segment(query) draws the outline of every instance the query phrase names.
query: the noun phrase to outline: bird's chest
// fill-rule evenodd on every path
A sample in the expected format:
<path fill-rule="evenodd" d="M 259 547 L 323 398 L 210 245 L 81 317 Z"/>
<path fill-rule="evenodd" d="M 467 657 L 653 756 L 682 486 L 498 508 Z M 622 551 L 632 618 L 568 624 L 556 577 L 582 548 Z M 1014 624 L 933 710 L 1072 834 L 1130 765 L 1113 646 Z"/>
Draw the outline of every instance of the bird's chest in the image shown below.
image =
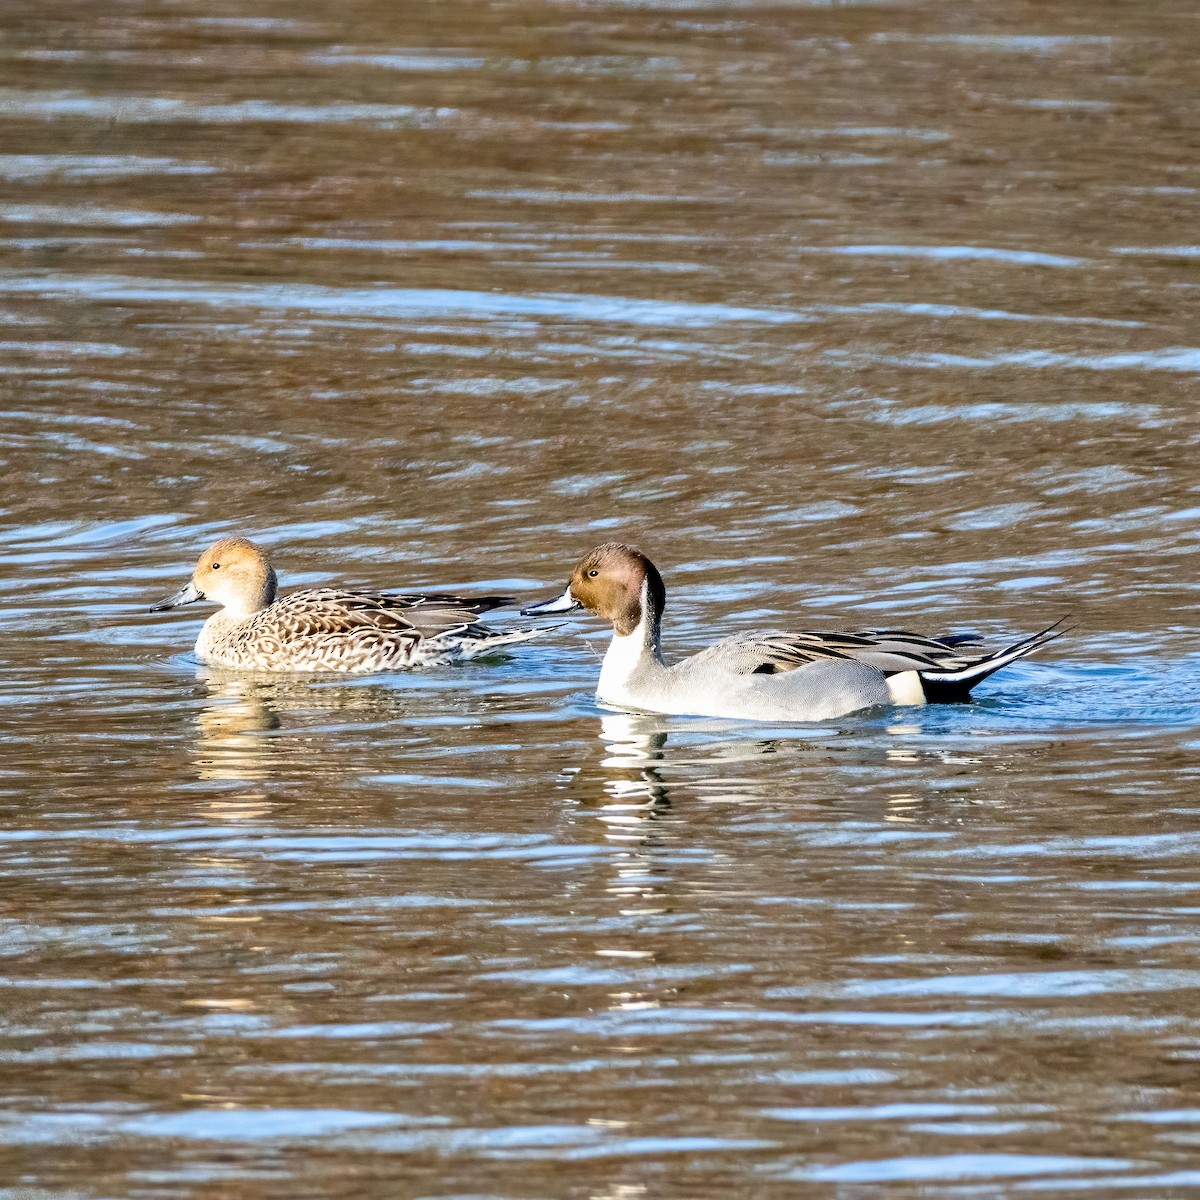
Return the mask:
<path fill-rule="evenodd" d="M 597 694 L 600 698 L 617 703 L 634 701 L 646 681 L 644 677 L 655 663 L 645 644 L 636 631 L 632 636 L 614 636 L 604 657 L 597 687 Z"/>

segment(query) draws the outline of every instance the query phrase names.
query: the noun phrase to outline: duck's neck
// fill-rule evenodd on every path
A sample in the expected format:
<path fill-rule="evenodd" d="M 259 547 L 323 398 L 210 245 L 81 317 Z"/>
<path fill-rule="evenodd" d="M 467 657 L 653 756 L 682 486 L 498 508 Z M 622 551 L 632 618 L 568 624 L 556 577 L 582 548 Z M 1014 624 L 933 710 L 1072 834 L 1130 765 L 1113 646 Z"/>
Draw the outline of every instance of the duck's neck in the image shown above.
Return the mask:
<path fill-rule="evenodd" d="M 614 623 L 613 637 L 603 661 L 596 693 L 602 699 L 620 703 L 626 700 L 631 684 L 643 684 L 649 679 L 666 670 L 661 653 L 661 610 L 656 605 L 648 587 L 644 585 L 642 590 L 639 619 L 630 631 L 622 633 L 620 623 Z"/>
<path fill-rule="evenodd" d="M 211 597 L 224 606 L 208 620 L 226 625 L 238 624 L 245 621 L 273 604 L 277 596 L 278 583 L 274 568 L 266 567 L 259 578 L 231 593 L 227 593 L 219 599 Z"/>
<path fill-rule="evenodd" d="M 268 568 L 258 589 L 249 594 L 230 597 L 222 607 L 205 621 L 195 647 L 196 654 L 203 659 L 215 646 L 238 636 L 241 627 L 273 603 L 277 595 L 277 578 L 273 568 Z"/>

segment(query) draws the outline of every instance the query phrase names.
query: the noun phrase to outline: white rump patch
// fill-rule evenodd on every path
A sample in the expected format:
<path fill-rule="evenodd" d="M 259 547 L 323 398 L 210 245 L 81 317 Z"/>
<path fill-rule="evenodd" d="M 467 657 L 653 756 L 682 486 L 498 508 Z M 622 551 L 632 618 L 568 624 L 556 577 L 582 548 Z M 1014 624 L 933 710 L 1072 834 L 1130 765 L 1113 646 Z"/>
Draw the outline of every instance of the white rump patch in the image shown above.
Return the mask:
<path fill-rule="evenodd" d="M 927 704 L 927 700 L 922 682 L 917 671 L 907 671 L 888 676 L 886 682 L 893 704 L 906 706 Z"/>

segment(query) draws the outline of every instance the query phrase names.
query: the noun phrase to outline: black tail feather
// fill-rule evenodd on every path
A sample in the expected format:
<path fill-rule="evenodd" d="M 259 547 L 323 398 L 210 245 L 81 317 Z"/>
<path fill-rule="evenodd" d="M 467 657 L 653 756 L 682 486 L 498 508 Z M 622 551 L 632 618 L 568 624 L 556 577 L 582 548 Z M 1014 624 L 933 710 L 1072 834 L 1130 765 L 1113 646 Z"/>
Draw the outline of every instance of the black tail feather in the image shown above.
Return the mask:
<path fill-rule="evenodd" d="M 966 666 L 955 670 L 920 670 L 919 674 L 928 701 L 935 703 L 965 701 L 975 686 L 1006 665 L 1035 652 L 1072 630 L 1074 626 L 1063 627 L 1067 618 L 1063 617 L 1045 629 L 1020 640 L 1001 650 L 985 656 Z"/>

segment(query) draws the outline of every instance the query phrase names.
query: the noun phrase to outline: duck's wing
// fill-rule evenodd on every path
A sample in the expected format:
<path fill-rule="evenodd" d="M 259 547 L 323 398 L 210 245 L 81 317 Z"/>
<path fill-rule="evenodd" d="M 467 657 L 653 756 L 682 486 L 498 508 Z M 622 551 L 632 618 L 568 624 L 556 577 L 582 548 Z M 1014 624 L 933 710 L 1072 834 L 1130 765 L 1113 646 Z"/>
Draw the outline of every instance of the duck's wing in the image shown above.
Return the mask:
<path fill-rule="evenodd" d="M 847 636 L 854 639 L 854 644 L 848 651 L 851 656 L 875 666 L 886 674 L 915 670 L 934 669 L 951 670 L 962 669 L 986 656 L 980 649 L 980 639 L 974 634 L 949 635 L 944 637 L 928 637 L 905 630 L 863 630 Z"/>
<path fill-rule="evenodd" d="M 434 593 L 414 595 L 388 592 L 373 594 L 371 600 L 382 605 L 384 611 L 406 621 L 424 637 L 434 637 L 442 634 L 469 630 L 481 636 L 490 636 L 493 632 L 475 621 L 478 615 L 512 603 L 514 598 L 500 596 L 464 597 L 452 594 Z"/>
<path fill-rule="evenodd" d="M 875 630 L 852 633 L 820 631 L 791 632 L 757 631 L 737 634 L 718 643 L 688 661 L 694 663 L 711 663 L 735 674 L 782 674 L 823 659 L 852 659 L 878 669 L 885 675 L 917 671 L 928 700 L 964 700 L 972 687 L 1002 667 L 1036 651 L 1069 630 L 1062 629 L 1063 620 L 995 652 L 979 651 L 979 639 L 972 635 L 952 635 L 941 638 L 929 638 L 901 630 Z"/>
<path fill-rule="evenodd" d="M 760 674 L 782 674 L 820 660 L 854 658 L 852 651 L 860 646 L 862 640 L 858 635 L 766 630 L 751 631 L 735 634 L 707 648 L 686 661 L 697 666 L 719 666 L 724 670 L 737 675 Z"/>
<path fill-rule="evenodd" d="M 444 605 L 476 615 L 513 604 L 515 598 L 510 596 L 473 596 L 465 597 L 457 594 L 441 593 L 430 593 L 410 594 L 390 592 L 370 593 L 374 599 L 381 600 L 404 609 L 429 608 L 440 605 Z"/>
<path fill-rule="evenodd" d="M 1068 631 L 1061 628 L 1066 617 L 1046 628 L 997 651 L 982 650 L 980 637 L 973 634 L 949 635 L 937 638 L 929 638 L 902 630 L 867 630 L 853 635 L 864 644 L 849 653 L 854 657 L 877 667 L 887 675 L 914 670 L 932 677 L 967 673 L 975 684 L 985 675 L 974 676 L 977 668 L 989 665 L 988 674 L 1009 662 L 1031 653 Z"/>
<path fill-rule="evenodd" d="M 283 596 L 269 608 L 272 624 L 285 628 L 296 637 L 372 630 L 397 635 L 410 634 L 417 637 L 433 637 L 478 626 L 476 619 L 479 614 L 511 602 L 505 597 L 464 597 L 448 594 L 407 594 L 384 592 L 354 592 L 335 589 L 311 589 Z"/>

